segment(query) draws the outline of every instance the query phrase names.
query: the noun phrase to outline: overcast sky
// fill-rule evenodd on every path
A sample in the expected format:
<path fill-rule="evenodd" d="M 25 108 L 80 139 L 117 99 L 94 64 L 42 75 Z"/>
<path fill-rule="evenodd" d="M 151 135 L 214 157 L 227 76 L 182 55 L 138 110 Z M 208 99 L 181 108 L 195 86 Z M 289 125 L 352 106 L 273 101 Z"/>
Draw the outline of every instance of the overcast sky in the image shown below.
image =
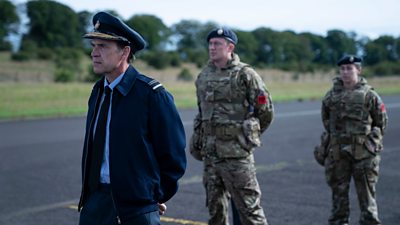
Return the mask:
<path fill-rule="evenodd" d="M 266 27 L 277 31 L 290 30 L 297 32 L 309 32 L 326 36 L 327 30 L 338 29 L 348 32 L 353 31 L 359 35 L 374 38 L 384 35 L 390 35 L 396 37 L 400 37 L 400 0 L 394 0 L 241 0 L 128 0 L 57 0 L 77 11 L 87 10 L 92 12 L 102 10 L 116 10 L 125 20 L 136 14 L 149 14 L 157 16 L 168 26 L 185 19 L 193 19 L 202 22 L 212 21 L 222 25 L 247 31 L 260 27 Z M 17 3 L 26 2 L 26 0 L 13 0 Z"/>

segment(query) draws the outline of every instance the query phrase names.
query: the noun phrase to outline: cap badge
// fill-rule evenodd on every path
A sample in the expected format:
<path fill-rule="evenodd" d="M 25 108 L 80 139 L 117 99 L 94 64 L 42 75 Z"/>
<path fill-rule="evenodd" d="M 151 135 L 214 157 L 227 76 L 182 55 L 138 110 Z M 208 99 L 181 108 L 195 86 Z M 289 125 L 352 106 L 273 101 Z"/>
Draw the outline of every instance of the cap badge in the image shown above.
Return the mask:
<path fill-rule="evenodd" d="M 100 27 L 100 23 L 98 19 L 94 27 L 96 30 Z"/>
<path fill-rule="evenodd" d="M 354 61 L 354 57 L 352 56 L 350 56 L 349 61 L 350 62 L 352 63 Z"/>
<path fill-rule="evenodd" d="M 223 33 L 223 28 L 222 30 L 221 28 L 217 30 L 217 34 L 220 35 L 224 34 Z"/>

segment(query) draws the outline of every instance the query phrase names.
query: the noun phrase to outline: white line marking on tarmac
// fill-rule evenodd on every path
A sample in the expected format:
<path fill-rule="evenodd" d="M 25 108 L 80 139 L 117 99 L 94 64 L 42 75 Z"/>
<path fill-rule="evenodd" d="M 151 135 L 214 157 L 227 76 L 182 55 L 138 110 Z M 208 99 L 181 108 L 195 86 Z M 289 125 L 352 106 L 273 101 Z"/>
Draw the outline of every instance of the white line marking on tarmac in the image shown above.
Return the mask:
<path fill-rule="evenodd" d="M 320 115 L 321 112 L 320 109 L 316 109 L 318 110 L 308 110 L 302 111 L 290 112 L 278 113 L 276 111 L 274 117 L 277 118 L 284 118 L 301 116 Z M 400 103 L 388 103 L 390 104 L 385 104 L 385 107 L 388 109 L 394 108 L 398 108 L 400 107 Z M 183 123 L 184 127 L 193 125 L 193 121 L 184 121 Z"/>

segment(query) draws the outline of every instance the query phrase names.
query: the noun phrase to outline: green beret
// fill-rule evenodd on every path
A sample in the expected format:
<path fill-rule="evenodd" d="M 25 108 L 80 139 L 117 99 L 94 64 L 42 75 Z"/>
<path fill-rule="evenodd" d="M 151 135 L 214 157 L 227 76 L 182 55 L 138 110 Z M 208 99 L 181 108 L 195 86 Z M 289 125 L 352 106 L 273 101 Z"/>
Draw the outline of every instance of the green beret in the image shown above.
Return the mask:
<path fill-rule="evenodd" d="M 140 34 L 131 28 L 118 18 L 108 13 L 104 12 L 100 12 L 95 14 L 93 18 L 93 22 L 94 30 L 84 35 L 83 37 L 89 39 L 95 39 L 112 40 L 116 41 L 125 42 L 131 46 L 134 53 L 145 48 L 146 46 L 146 42 Z"/>

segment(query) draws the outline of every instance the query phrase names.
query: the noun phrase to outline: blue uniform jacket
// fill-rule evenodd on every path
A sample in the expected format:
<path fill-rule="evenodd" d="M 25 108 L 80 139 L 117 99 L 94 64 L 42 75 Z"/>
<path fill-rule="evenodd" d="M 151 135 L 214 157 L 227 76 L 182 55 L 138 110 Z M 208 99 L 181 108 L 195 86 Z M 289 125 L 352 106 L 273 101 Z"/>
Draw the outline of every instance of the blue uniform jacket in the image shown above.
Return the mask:
<path fill-rule="evenodd" d="M 114 90 L 113 96 L 109 143 L 110 181 L 113 200 L 119 217 L 122 221 L 140 214 L 158 210 L 158 203 L 163 203 L 167 201 L 177 192 L 179 179 L 183 176 L 186 166 L 185 144 L 186 144 L 184 128 L 177 110 L 174 104 L 172 95 L 154 80 L 138 73 L 133 66 L 129 66 L 124 77 Z M 85 139 L 82 161 L 82 191 L 79 206 L 79 211 L 83 207 L 90 193 L 87 187 L 87 174 L 86 165 L 92 139 L 89 134 L 103 90 L 104 78 L 95 84 L 89 99 Z"/>

